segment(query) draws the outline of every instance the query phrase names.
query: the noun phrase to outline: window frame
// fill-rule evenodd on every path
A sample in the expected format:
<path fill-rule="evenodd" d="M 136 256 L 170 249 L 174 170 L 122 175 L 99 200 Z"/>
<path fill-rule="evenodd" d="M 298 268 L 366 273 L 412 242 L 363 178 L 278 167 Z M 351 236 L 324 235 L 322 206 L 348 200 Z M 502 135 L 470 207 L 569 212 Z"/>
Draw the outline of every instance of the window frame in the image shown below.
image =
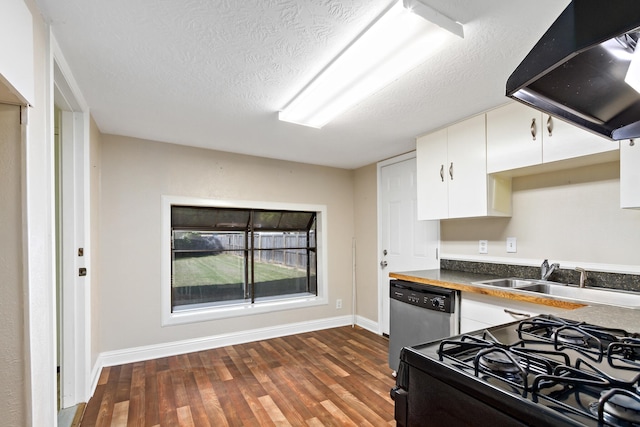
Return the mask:
<path fill-rule="evenodd" d="M 161 221 L 161 326 L 167 326 L 275 312 L 286 310 L 299 309 L 328 304 L 327 287 L 328 280 L 327 267 L 327 207 L 324 205 L 254 201 L 223 200 L 163 195 L 161 199 L 162 210 Z M 186 205 L 198 207 L 210 207 L 273 210 L 304 211 L 311 211 L 316 212 L 316 234 L 317 295 L 288 296 L 264 301 L 260 300 L 254 302 L 244 301 L 231 304 L 193 308 L 172 312 L 171 291 L 171 237 L 172 233 L 171 210 L 172 205 Z"/>

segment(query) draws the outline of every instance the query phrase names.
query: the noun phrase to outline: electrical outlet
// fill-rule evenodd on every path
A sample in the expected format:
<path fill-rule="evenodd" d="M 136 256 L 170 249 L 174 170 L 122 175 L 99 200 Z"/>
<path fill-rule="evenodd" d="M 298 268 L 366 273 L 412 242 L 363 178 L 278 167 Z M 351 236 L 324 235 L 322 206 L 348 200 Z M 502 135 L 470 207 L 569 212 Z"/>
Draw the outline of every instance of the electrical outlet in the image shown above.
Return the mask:
<path fill-rule="evenodd" d="M 516 253 L 517 251 L 517 241 L 516 237 L 507 237 L 506 242 L 506 252 L 509 253 Z"/>
<path fill-rule="evenodd" d="M 341 309 L 342 307 L 342 299 L 337 299 L 336 302 L 336 309 Z"/>
<path fill-rule="evenodd" d="M 479 240 L 479 248 L 478 250 L 480 254 L 487 254 L 488 252 L 488 241 L 486 240 Z"/>

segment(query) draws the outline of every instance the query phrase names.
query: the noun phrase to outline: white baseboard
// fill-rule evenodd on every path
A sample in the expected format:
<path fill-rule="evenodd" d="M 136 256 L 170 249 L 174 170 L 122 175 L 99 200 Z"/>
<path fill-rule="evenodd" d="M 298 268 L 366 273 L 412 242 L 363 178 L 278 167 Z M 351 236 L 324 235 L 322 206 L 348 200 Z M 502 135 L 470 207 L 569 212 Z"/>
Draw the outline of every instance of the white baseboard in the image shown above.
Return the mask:
<path fill-rule="evenodd" d="M 364 329 L 365 329 L 375 334 L 381 335 L 379 334 L 381 334 L 379 330 L 379 324 L 369 319 L 365 318 L 361 316 L 356 316 L 356 324 Z"/>
<path fill-rule="evenodd" d="M 353 321 L 353 316 L 346 315 L 337 317 L 275 326 L 193 339 L 125 349 L 100 353 L 91 373 L 92 378 L 91 385 L 91 397 L 94 394 L 102 369 L 106 367 L 131 363 L 164 357 L 233 345 L 296 334 L 350 325 Z M 378 335 L 378 327 L 377 323 L 357 315 L 357 325 Z"/>

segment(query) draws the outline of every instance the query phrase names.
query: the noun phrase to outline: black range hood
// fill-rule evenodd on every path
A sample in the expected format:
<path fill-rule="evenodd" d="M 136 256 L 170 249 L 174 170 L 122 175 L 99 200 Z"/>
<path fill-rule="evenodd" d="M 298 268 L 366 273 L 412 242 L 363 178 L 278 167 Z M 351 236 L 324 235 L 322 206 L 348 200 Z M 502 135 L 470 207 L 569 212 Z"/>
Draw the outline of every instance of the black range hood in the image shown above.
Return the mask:
<path fill-rule="evenodd" d="M 640 0 L 573 0 L 546 32 L 508 79 L 506 87 L 506 95 L 524 103 L 588 130 L 615 140 L 640 137 L 640 94 L 624 81 L 640 31 Z"/>

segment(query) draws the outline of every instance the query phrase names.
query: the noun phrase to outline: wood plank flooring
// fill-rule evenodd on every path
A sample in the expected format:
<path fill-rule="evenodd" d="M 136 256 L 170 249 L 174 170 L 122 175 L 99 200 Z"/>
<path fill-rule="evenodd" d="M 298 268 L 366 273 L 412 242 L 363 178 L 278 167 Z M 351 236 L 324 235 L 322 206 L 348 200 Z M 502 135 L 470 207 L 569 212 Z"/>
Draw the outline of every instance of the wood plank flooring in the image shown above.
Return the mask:
<path fill-rule="evenodd" d="M 240 426 L 394 426 L 392 401 L 388 392 L 395 382 L 387 365 L 388 340 L 361 328 L 343 327 L 238 345 L 118 366 L 104 368 L 94 395 L 88 403 L 81 423 L 82 427 L 105 426 L 193 426 L 197 427 Z"/>

